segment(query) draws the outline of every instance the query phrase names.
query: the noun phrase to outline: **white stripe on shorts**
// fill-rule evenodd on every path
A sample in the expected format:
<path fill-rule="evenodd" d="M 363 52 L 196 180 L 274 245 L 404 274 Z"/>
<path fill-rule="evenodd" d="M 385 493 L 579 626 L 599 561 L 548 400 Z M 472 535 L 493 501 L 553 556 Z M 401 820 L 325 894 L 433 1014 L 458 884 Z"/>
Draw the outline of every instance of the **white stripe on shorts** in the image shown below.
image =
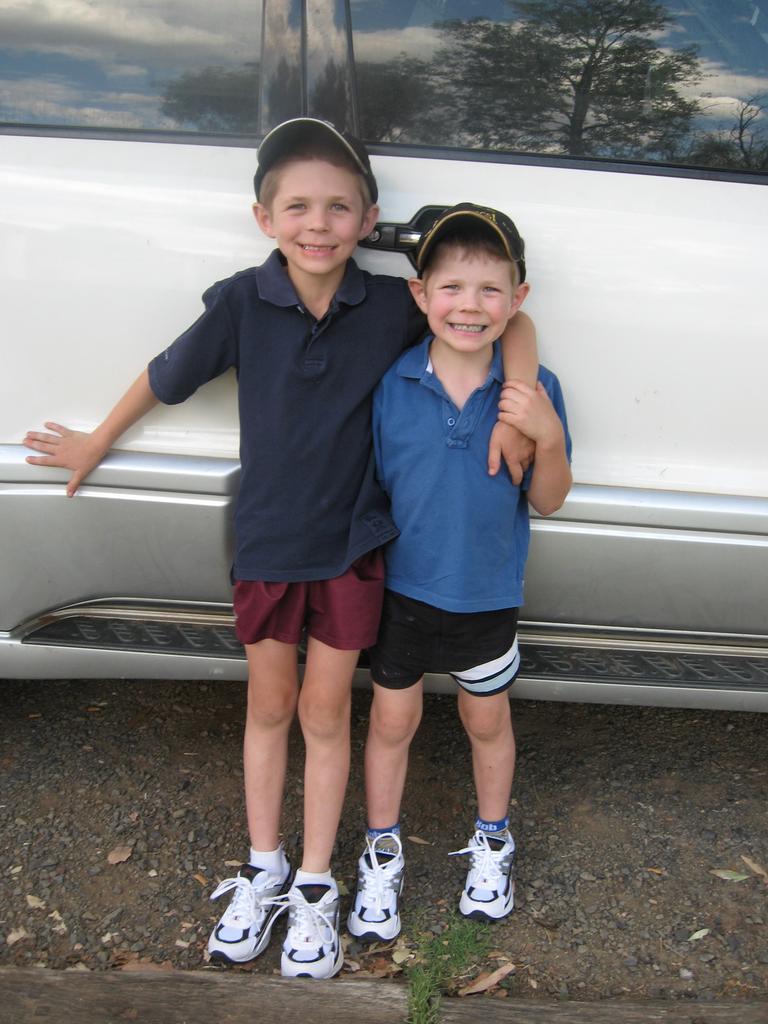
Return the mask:
<path fill-rule="evenodd" d="M 505 654 L 491 661 L 479 666 L 459 672 L 449 673 L 465 691 L 476 694 L 489 695 L 506 689 L 514 680 L 519 671 L 520 665 L 520 656 L 517 636 L 513 643 Z"/>

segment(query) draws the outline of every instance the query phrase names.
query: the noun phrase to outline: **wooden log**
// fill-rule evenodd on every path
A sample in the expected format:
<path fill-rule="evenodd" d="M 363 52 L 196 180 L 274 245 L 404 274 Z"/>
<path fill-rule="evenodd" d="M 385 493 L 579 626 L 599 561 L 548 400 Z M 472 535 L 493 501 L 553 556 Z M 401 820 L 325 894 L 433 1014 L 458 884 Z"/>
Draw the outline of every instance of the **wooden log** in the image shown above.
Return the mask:
<path fill-rule="evenodd" d="M 404 1024 L 408 1014 L 408 994 L 405 985 L 386 981 L 344 979 L 324 982 L 290 980 L 242 972 L 168 970 L 92 972 L 2 968 L 0 972 L 0 1024 L 173 1024 L 398 1024 Z M 441 1000 L 441 1024 L 503 1024 L 768 1024 L 768 1002 L 740 1001 L 697 1003 L 682 1001 L 626 1002 L 620 999 L 602 1002 L 556 1002 L 478 996 Z"/>
<path fill-rule="evenodd" d="M 587 1002 L 565 1001 L 556 1003 L 533 1000 L 484 998 L 482 1003 L 473 1002 L 477 997 L 442 1001 L 440 1024 L 562 1024 L 768 1024 L 768 1002 L 742 1002 L 737 1000 L 714 1003 L 679 1001 L 626 1002 L 622 1000 L 608 1000 L 601 1002 Z"/>
<path fill-rule="evenodd" d="M 407 991 L 404 986 L 368 981 L 359 982 L 292 980 L 241 972 L 207 971 L 157 971 L 103 972 L 51 971 L 44 969 L 0 970 L 0 1024 L 148 1024 L 326 1024 L 360 1024 L 367 1020 L 383 1024 L 402 1024 L 407 1015 Z"/>

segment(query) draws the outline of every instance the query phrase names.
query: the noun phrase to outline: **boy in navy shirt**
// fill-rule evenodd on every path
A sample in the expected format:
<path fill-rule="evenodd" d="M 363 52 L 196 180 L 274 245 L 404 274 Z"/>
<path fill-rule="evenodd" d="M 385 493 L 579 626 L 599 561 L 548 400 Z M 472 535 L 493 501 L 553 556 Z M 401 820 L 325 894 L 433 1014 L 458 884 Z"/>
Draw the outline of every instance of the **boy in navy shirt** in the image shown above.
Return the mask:
<path fill-rule="evenodd" d="M 283 975 L 328 978 L 338 972 L 344 958 L 338 935 L 339 893 L 329 867 L 349 770 L 350 689 L 359 651 L 375 642 L 383 593 L 382 544 L 398 533 L 375 475 L 370 422 L 373 389 L 392 362 L 423 331 L 423 319 L 402 279 L 366 274 L 351 259 L 358 241 L 371 232 L 378 215 L 376 182 L 363 144 L 325 122 L 303 117 L 278 125 L 259 147 L 254 212 L 261 230 L 278 244 L 265 263 L 213 285 L 204 295 L 205 310 L 197 321 L 149 365 L 100 426 L 88 435 L 47 423 L 50 433 L 28 433 L 26 445 L 44 454 L 28 461 L 73 469 L 67 492 L 70 496 L 128 427 L 158 402 L 178 403 L 230 367 L 237 368 L 242 476 L 235 517 L 234 606 L 238 637 L 245 646 L 249 672 L 244 751 L 244 782 L 251 851 L 236 877 L 224 880 L 212 896 L 231 895 L 231 902 L 210 936 L 208 948 L 212 959 L 240 963 L 255 959 L 266 947 L 276 915 L 288 908 L 288 927 L 281 960 Z M 291 722 L 298 715 L 305 743 L 304 844 L 301 867 L 293 877 L 279 835 Z M 523 377 L 535 351 L 530 323 L 509 335 L 514 375 Z M 299 688 L 296 650 L 305 627 L 308 637 L 305 675 Z"/>
<path fill-rule="evenodd" d="M 541 366 L 535 388 L 519 381 L 505 387 L 502 405 L 515 425 L 537 443 L 533 465 L 519 487 L 506 472 L 489 477 L 484 456 L 505 380 L 497 341 L 527 296 L 523 242 L 511 220 L 501 212 L 464 203 L 444 213 L 421 241 L 418 252 L 419 277 L 409 282 L 416 302 L 427 316 L 430 332 L 422 343 L 404 353 L 374 392 L 374 442 L 379 477 L 388 495 L 399 534 L 385 549 L 387 587 L 378 641 L 369 653 L 374 690 L 365 758 L 369 834 L 359 863 L 358 890 L 347 922 L 352 935 L 364 941 L 392 940 L 400 930 L 398 903 L 405 869 L 398 824 L 410 743 L 421 718 L 424 672 L 449 672 L 458 684 L 458 711 L 471 743 L 478 811 L 474 834 L 460 854 L 469 854 L 471 863 L 458 909 L 467 917 L 497 920 L 512 911 L 514 841 L 508 829 L 508 808 L 516 758 L 508 691 L 520 667 L 516 630 L 529 538 L 529 504 L 543 516 L 558 510 L 570 487 L 570 441 L 558 378 Z"/>

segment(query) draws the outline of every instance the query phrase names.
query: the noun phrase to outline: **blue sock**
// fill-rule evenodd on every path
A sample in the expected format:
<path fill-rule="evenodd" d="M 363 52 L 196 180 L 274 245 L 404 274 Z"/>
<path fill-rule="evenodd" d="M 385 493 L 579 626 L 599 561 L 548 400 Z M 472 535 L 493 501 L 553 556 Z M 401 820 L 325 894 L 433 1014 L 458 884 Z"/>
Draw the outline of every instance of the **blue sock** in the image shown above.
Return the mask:
<path fill-rule="evenodd" d="M 509 825 L 509 819 L 508 816 L 497 821 L 490 821 L 477 817 L 475 824 L 475 829 L 481 831 L 490 836 L 508 831 Z"/>
<path fill-rule="evenodd" d="M 372 841 L 381 835 L 391 833 L 400 836 L 400 823 L 398 822 L 391 827 L 383 828 L 374 828 L 368 827 L 367 832 L 367 838 Z"/>

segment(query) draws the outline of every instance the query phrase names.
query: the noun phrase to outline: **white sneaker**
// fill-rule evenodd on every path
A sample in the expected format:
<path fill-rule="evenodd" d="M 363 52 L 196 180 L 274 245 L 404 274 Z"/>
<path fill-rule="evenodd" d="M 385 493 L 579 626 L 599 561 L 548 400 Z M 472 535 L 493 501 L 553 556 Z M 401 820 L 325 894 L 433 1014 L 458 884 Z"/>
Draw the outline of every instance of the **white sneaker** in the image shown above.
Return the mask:
<path fill-rule="evenodd" d="M 280 910 L 271 902 L 289 889 L 291 878 L 290 866 L 281 851 L 281 871 L 278 875 L 248 864 L 242 865 L 237 876 L 222 881 L 210 897 L 213 901 L 228 892 L 233 892 L 230 904 L 211 933 L 208 943 L 208 951 L 213 962 L 242 963 L 255 959 L 265 948 L 269 940 L 273 923 Z"/>
<path fill-rule="evenodd" d="M 392 940 L 400 933 L 401 925 L 398 909 L 398 899 L 402 891 L 405 862 L 399 837 L 393 833 L 384 833 L 371 840 L 366 837 L 366 850 L 359 859 L 357 889 L 353 905 L 348 916 L 347 926 L 350 934 L 359 941 L 367 942 Z"/>
<path fill-rule="evenodd" d="M 470 855 L 471 863 L 459 905 L 460 914 L 469 918 L 489 920 L 498 920 L 508 915 L 514 907 L 514 891 L 513 870 L 515 845 L 512 837 L 507 830 L 497 836 L 490 836 L 478 829 L 465 848 L 450 855 Z"/>
<path fill-rule="evenodd" d="M 334 881 L 330 886 L 314 884 L 294 885 L 286 895 L 277 898 L 273 901 L 279 912 L 287 908 L 289 916 L 288 930 L 284 941 L 281 962 L 281 974 L 285 977 L 306 977 L 320 979 L 333 978 L 340 970 L 343 963 L 343 951 L 339 936 L 339 922 L 340 900 L 337 887 Z"/>

